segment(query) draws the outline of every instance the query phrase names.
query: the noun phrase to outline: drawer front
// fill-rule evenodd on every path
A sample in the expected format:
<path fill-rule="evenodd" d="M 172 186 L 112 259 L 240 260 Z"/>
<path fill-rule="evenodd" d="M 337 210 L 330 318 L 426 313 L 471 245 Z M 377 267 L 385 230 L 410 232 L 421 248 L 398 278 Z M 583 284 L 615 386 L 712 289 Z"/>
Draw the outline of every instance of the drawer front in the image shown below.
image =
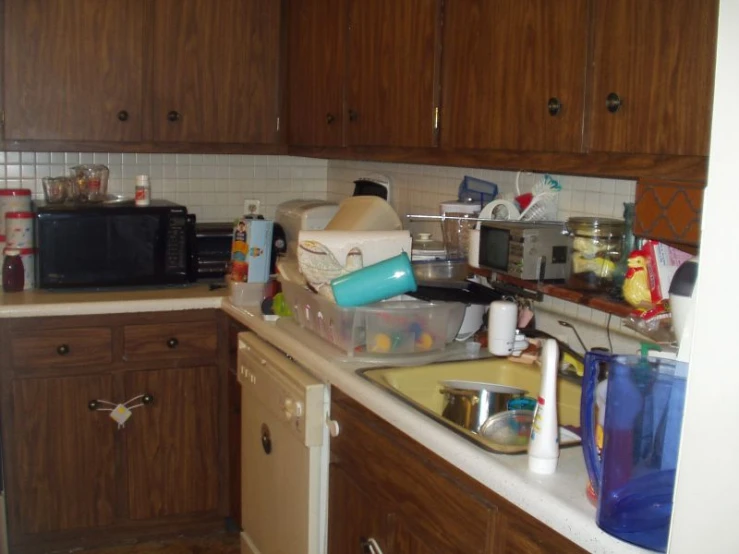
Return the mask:
<path fill-rule="evenodd" d="M 124 361 L 139 361 L 169 359 L 215 357 L 217 349 L 217 329 L 213 322 L 193 322 L 164 324 L 130 325 L 124 327 Z"/>
<path fill-rule="evenodd" d="M 24 332 L 23 336 L 13 336 L 10 341 L 12 361 L 13 366 L 19 370 L 30 368 L 101 365 L 111 364 L 112 358 L 112 333 L 110 328 L 75 328 L 73 329 L 55 329 Z"/>

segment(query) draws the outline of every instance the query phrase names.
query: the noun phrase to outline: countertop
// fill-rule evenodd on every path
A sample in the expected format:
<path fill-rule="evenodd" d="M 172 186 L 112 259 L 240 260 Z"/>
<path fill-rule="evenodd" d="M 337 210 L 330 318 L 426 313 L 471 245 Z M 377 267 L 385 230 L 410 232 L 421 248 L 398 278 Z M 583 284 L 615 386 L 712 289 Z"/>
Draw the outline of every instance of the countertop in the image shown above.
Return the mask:
<path fill-rule="evenodd" d="M 179 288 L 94 292 L 63 292 L 29 291 L 0 295 L 0 318 L 127 313 L 192 309 L 220 308 L 281 350 L 297 360 L 317 377 L 338 387 L 397 428 L 486 486 L 583 548 L 594 553 L 635 553 L 647 551 L 619 540 L 601 531 L 595 524 L 595 509 L 584 496 L 587 477 L 581 449 L 577 447 L 562 449 L 556 474 L 549 476 L 541 476 L 528 472 L 526 455 L 501 455 L 484 451 L 356 375 L 355 370 L 368 364 L 343 362 L 337 349 L 288 320 L 268 322 L 263 319 L 259 307 L 236 307 L 229 301 L 226 289 L 209 290 L 207 284 Z"/>

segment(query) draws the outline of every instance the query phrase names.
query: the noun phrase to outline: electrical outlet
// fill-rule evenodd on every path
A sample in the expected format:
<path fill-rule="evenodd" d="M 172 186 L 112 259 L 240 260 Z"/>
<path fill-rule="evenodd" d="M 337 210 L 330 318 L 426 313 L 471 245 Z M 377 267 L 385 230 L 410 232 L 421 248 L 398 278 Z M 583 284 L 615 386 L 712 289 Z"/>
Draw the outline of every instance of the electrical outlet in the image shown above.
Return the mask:
<path fill-rule="evenodd" d="M 261 201 L 254 199 L 245 199 L 243 206 L 243 212 L 244 216 L 255 216 L 260 213 L 260 209 Z"/>

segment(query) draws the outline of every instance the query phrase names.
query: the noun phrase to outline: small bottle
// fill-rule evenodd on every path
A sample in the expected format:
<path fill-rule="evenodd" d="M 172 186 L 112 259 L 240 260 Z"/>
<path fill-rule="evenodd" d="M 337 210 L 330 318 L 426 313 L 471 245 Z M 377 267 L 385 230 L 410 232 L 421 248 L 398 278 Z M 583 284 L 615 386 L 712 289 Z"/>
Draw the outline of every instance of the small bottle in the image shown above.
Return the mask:
<path fill-rule="evenodd" d="M 150 205 L 151 193 L 149 179 L 149 175 L 136 175 L 135 194 L 135 206 L 146 206 Z"/>
<path fill-rule="evenodd" d="M 6 248 L 4 251 L 4 258 L 2 270 L 2 278 L 3 290 L 6 292 L 21 292 L 24 288 L 24 268 L 19 249 Z"/>

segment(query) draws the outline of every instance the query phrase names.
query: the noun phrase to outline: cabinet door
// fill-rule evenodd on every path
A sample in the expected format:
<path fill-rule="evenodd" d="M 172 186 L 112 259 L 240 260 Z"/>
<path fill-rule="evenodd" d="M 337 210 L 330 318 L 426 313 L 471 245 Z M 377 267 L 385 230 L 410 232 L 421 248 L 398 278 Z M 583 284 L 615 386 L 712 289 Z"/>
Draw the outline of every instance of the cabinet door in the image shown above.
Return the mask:
<path fill-rule="evenodd" d="M 438 105 L 438 62 L 440 50 L 440 0 L 349 0 L 349 41 L 347 114 L 348 144 L 356 146 L 371 145 L 418 147 L 434 146 L 436 142 L 435 109 Z"/>
<path fill-rule="evenodd" d="M 280 2 L 276 0 L 158 0 L 153 3 L 152 46 L 150 72 L 152 85 L 149 133 L 154 141 L 171 142 L 234 143 L 273 143 L 277 137 L 280 20 Z"/>
<path fill-rule="evenodd" d="M 592 104 L 590 108 L 590 149 L 596 151 L 707 156 L 708 152 L 714 71 L 718 0 L 656 0 L 648 2 L 637 0 L 600 0 L 594 3 L 594 34 Z"/>
<path fill-rule="evenodd" d="M 289 112 L 289 144 L 313 146 L 341 146 L 343 141 L 342 129 L 344 122 L 343 97 L 345 68 L 346 10 L 346 0 L 291 0 L 289 7 L 288 41 L 289 45 L 289 88 L 288 92 Z"/>
<path fill-rule="evenodd" d="M 17 379 L 12 382 L 12 424 L 10 436 L 6 436 L 10 458 L 8 462 L 8 516 L 11 536 L 15 540 L 26 534 L 105 526 L 113 523 L 116 486 L 114 444 L 116 425 L 109 417 L 109 412 L 89 410 L 88 404 L 92 400 L 112 399 L 112 377 L 99 376 Z"/>
<path fill-rule="evenodd" d="M 367 546 L 372 538 L 383 551 L 396 552 L 385 547 L 387 539 L 387 516 L 376 501 L 358 487 L 344 471 L 335 465 L 331 465 L 329 469 L 329 509 L 328 554 L 341 554 L 371 552 Z"/>
<path fill-rule="evenodd" d="M 564 0 L 557 2 L 545 0 L 456 0 L 445 5 L 442 92 L 443 103 L 442 112 L 441 145 L 448 148 L 493 149 L 527 151 L 577 152 L 581 151 L 588 24 L 587 0 Z"/>
<path fill-rule="evenodd" d="M 12 140 L 135 141 L 141 138 L 142 111 L 143 9 L 145 0 L 5 0 L 5 65 L 4 69 L 5 113 L 5 139 Z"/>
<path fill-rule="evenodd" d="M 125 374 L 125 385 L 128 399 L 146 393 L 153 397 L 153 402 L 135 409 L 125 428 L 129 484 L 129 518 L 136 520 L 151 519 L 173 515 L 214 511 L 218 506 L 219 481 L 218 466 L 218 391 L 217 368 L 208 366 L 176 369 L 134 371 Z"/>

